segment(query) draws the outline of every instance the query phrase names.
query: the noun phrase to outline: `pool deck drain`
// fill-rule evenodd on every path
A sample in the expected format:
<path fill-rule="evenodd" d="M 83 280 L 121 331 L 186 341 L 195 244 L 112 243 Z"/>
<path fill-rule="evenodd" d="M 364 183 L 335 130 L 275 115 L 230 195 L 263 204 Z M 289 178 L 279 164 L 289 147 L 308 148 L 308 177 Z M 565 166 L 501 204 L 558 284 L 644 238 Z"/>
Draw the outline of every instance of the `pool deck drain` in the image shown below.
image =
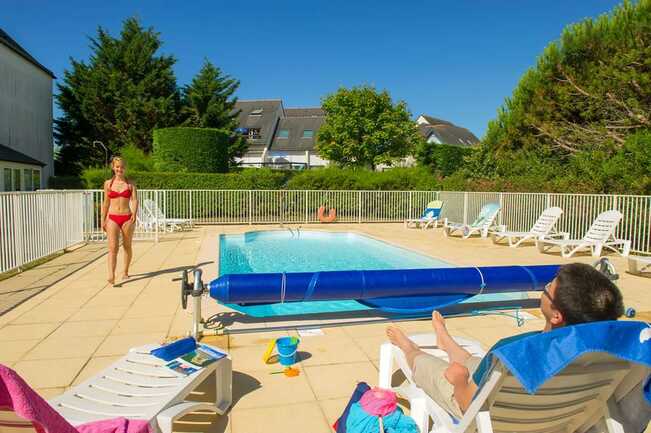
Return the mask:
<path fill-rule="evenodd" d="M 178 276 L 181 270 L 200 263 L 206 282 L 217 276 L 218 234 L 271 229 L 275 226 L 203 226 L 189 232 L 167 235 L 159 243 L 139 242 L 134 245 L 133 277 L 121 287 L 109 287 L 105 282 L 105 260 L 98 260 L 58 282 L 0 317 L 0 362 L 15 369 L 47 399 L 96 373 L 120 357 L 131 347 L 185 335 L 190 328 L 190 313 L 180 308 Z M 278 365 L 266 365 L 260 360 L 269 339 L 289 335 L 298 336 L 297 330 L 270 331 L 279 322 L 238 323 L 233 312 L 206 299 L 204 317 L 219 313 L 225 318 L 231 315 L 233 329 L 263 328 L 269 331 L 206 338 L 207 342 L 229 350 L 233 359 L 234 404 L 231 411 L 224 417 L 191 416 L 174 427 L 177 432 L 192 431 L 250 433 L 299 432 L 331 432 L 330 426 L 343 409 L 357 381 L 363 380 L 377 385 L 379 348 L 383 341 L 386 323 L 325 327 L 322 335 L 300 337 L 299 358 L 300 376 L 291 378 L 269 373 L 279 370 Z M 328 226 L 314 225 L 309 228 L 318 230 L 358 232 L 460 265 L 556 264 L 577 261 L 592 263 L 593 258 L 584 256 L 566 260 L 554 255 L 540 254 L 531 246 L 516 249 L 494 245 L 488 240 L 473 239 L 465 240 L 444 238 L 440 229 L 427 231 L 403 229 L 402 224 L 337 224 Z M 451 318 L 447 323 L 453 334 L 478 340 L 486 349 L 502 337 L 541 328 L 543 323 L 533 309 L 532 314 L 519 329 L 514 318 L 498 315 Z M 637 309 L 639 319 L 649 319 L 651 279 L 626 274 L 626 260 L 613 256 L 626 306 Z M 398 322 L 408 332 L 429 332 L 432 328 L 428 320 Z M 17 291 L 21 289 L 21 280 L 14 277 L 7 280 Z M 291 328 L 299 323 L 284 323 Z"/>

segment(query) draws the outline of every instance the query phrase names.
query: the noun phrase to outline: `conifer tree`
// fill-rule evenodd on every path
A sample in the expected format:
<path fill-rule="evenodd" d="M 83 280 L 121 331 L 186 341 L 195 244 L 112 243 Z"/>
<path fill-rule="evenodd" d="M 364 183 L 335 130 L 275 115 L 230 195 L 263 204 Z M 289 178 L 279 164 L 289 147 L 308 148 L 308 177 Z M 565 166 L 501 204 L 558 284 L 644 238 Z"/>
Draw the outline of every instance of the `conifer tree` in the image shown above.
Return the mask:
<path fill-rule="evenodd" d="M 100 141 L 113 153 L 117 153 L 123 146 L 132 145 L 146 152 L 151 150 L 153 129 L 162 127 L 175 126 L 178 121 L 179 97 L 172 67 L 176 61 L 172 55 L 156 55 L 162 44 L 160 37 L 152 28 L 144 29 L 136 18 L 125 19 L 119 38 L 111 36 L 106 29 L 99 26 L 96 37 L 90 39 L 91 56 L 87 62 L 71 59 L 71 69 L 64 72 L 63 82 L 57 85 L 58 93 L 55 98 L 64 115 L 54 121 L 55 127 L 54 135 L 59 148 L 57 159 L 57 174 L 78 174 L 81 169 L 96 164 L 102 164 L 105 159 L 104 150 L 93 145 L 93 141 Z"/>

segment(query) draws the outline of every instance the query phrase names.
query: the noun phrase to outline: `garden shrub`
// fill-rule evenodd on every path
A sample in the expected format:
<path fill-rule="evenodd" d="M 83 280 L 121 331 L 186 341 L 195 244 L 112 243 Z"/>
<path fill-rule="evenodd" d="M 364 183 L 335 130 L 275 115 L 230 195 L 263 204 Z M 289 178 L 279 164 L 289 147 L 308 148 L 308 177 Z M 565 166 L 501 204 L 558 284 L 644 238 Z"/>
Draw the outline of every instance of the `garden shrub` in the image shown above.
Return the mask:
<path fill-rule="evenodd" d="M 153 157 L 156 170 L 163 172 L 222 173 L 228 172 L 229 159 L 228 149 L 231 138 L 231 133 L 222 129 L 174 127 L 153 130 Z"/>
<path fill-rule="evenodd" d="M 159 172 L 146 172 L 128 171 L 127 174 L 130 180 L 140 189 L 208 189 L 212 190 L 227 189 L 282 189 L 293 172 L 276 170 L 251 168 L 231 173 L 181 173 Z M 83 171 L 83 178 L 86 187 L 92 189 L 101 189 L 105 180 L 111 177 L 110 169 L 94 168 Z"/>
<path fill-rule="evenodd" d="M 293 176 L 287 183 L 287 189 L 312 190 L 434 190 L 440 187 L 440 180 L 427 169 L 422 167 L 410 168 L 396 168 L 381 172 L 359 169 L 344 169 L 333 167 L 309 170 Z"/>
<path fill-rule="evenodd" d="M 84 189 L 84 183 L 83 179 L 77 176 L 51 176 L 48 180 L 48 188 L 53 189 Z"/>
<path fill-rule="evenodd" d="M 464 164 L 464 158 L 471 155 L 473 151 L 471 147 L 462 147 L 453 145 L 430 143 L 424 142 L 418 148 L 416 152 L 416 158 L 420 165 L 428 167 L 432 170 L 436 171 L 444 176 L 448 176 L 462 168 Z"/>

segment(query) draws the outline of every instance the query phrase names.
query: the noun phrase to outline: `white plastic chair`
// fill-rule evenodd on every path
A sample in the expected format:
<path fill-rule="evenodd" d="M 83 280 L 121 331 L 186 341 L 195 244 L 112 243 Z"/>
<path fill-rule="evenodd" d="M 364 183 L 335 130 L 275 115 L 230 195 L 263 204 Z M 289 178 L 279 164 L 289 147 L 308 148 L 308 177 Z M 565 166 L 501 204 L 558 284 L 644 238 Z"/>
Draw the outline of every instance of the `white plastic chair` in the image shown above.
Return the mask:
<path fill-rule="evenodd" d="M 191 412 L 202 411 L 211 411 L 223 415 L 232 403 L 232 364 L 229 356 L 220 359 L 187 376 L 180 375 L 165 367 L 165 361 L 151 355 L 150 351 L 159 346 L 150 345 L 131 349 L 127 355 L 93 377 L 69 390 L 60 396 L 49 401 L 52 407 L 73 425 L 110 418 L 124 417 L 130 419 L 147 419 L 154 432 L 171 433 L 174 421 Z M 204 381 L 210 381 L 209 385 L 215 389 L 214 401 L 204 402 L 192 401 L 188 399 Z"/>
<path fill-rule="evenodd" d="M 487 379 L 460 420 L 456 420 L 411 381 L 411 372 L 401 364 L 400 350 L 388 342 L 381 346 L 379 387 L 391 388 L 391 377 L 394 359 L 408 378 L 407 384 L 393 389 L 399 394 L 407 398 L 410 404 L 410 413 L 423 433 L 428 431 L 430 417 L 432 421 L 431 433 L 451 432 L 456 433 L 477 431 L 481 433 L 502 432 L 584 432 L 592 427 L 599 431 L 607 431 L 611 433 L 624 433 L 623 425 L 614 416 L 618 410 L 616 403 L 629 394 L 647 377 L 651 369 L 643 365 L 630 363 L 601 352 L 589 353 L 580 357 L 540 387 L 535 394 L 528 394 L 519 382 L 496 357 Z M 435 334 L 430 334 L 430 339 L 436 339 Z"/>
<path fill-rule="evenodd" d="M 559 247 L 562 257 L 566 258 L 570 257 L 580 250 L 589 249 L 594 257 L 601 256 L 603 248 L 607 248 L 620 254 L 625 257 L 629 255 L 631 243 L 630 240 L 618 239 L 614 237 L 614 232 L 623 215 L 618 210 L 609 210 L 598 215 L 584 237 L 581 239 L 555 239 L 545 236 L 536 240 L 537 249 L 542 253 L 554 247 Z"/>
<path fill-rule="evenodd" d="M 486 203 L 481 209 L 478 216 L 473 223 L 469 224 L 449 222 L 447 218 L 444 221 L 443 227 L 445 236 L 450 236 L 457 231 L 461 232 L 465 240 L 474 234 L 479 234 L 483 238 L 487 238 L 489 231 L 503 231 L 503 227 L 495 226 L 494 222 L 500 210 L 500 205 L 497 203 Z"/>
<path fill-rule="evenodd" d="M 570 235 L 566 233 L 555 233 L 554 226 L 564 211 L 559 207 L 551 207 L 544 210 L 540 216 L 529 231 L 501 231 L 503 232 L 495 231 L 492 234 L 493 243 L 497 243 L 503 239 L 507 239 L 510 247 L 517 247 L 522 243 L 529 240 L 540 239 L 544 237 L 554 238 L 559 236 L 565 239 Z"/>
<path fill-rule="evenodd" d="M 142 206 L 148 211 L 155 222 L 160 226 L 164 226 L 170 231 L 192 229 L 193 225 L 192 219 L 188 218 L 167 218 L 165 215 L 154 201 L 150 199 L 145 199 Z"/>
<path fill-rule="evenodd" d="M 426 230 L 429 226 L 436 228 L 441 220 L 441 214 L 443 203 L 441 200 L 436 200 L 428 203 L 425 209 L 419 218 L 415 219 L 408 219 L 404 221 L 405 228 L 415 227 L 414 228 L 420 227 Z"/>

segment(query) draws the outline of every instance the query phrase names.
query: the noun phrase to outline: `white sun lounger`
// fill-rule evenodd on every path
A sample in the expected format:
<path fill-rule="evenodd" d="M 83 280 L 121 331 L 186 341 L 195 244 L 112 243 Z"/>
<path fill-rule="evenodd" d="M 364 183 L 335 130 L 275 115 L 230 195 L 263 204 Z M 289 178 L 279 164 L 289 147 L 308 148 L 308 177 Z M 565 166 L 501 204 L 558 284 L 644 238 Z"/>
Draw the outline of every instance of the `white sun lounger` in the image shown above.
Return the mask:
<path fill-rule="evenodd" d="M 641 274 L 645 272 L 651 272 L 651 256 L 628 256 L 628 269 L 629 273 L 636 274 Z"/>
<path fill-rule="evenodd" d="M 609 210 L 598 215 L 584 237 L 581 239 L 553 239 L 547 236 L 536 240 L 537 249 L 542 253 L 553 247 L 559 247 L 562 257 L 569 258 L 578 251 L 585 249 L 589 249 L 594 257 L 601 256 L 603 248 L 607 248 L 620 254 L 625 257 L 629 255 L 631 242 L 628 240 L 614 238 L 614 232 L 623 215 L 617 210 Z"/>
<path fill-rule="evenodd" d="M 493 243 L 497 243 L 503 239 L 507 239 L 510 247 L 517 247 L 522 243 L 528 240 L 540 239 L 546 236 L 550 238 L 559 236 L 567 239 L 568 233 L 558 233 L 554 232 L 554 226 L 564 211 L 559 207 L 551 207 L 544 210 L 540 216 L 529 231 L 524 232 L 512 231 L 494 231 L 492 234 Z"/>
<path fill-rule="evenodd" d="M 468 409 L 460 420 L 456 420 L 412 382 L 411 375 L 401 351 L 390 343 L 381 345 L 379 387 L 390 389 L 394 359 L 407 378 L 407 384 L 392 389 L 409 400 L 410 412 L 422 433 L 427 433 L 430 417 L 433 423 L 431 433 L 457 433 L 478 431 L 480 433 L 507 432 L 585 432 L 590 428 L 611 433 L 625 433 L 621 423 L 611 417 L 619 410 L 616 403 L 633 392 L 640 392 L 639 387 L 649 373 L 649 368 L 642 365 L 630 363 L 601 352 L 589 353 L 578 358 L 566 368 L 543 384 L 535 394 L 528 394 L 519 382 L 498 359 L 493 366 L 488 378 L 477 393 Z M 436 337 L 433 333 L 428 336 L 409 336 L 420 345 L 429 337 L 428 344 L 435 347 Z M 465 349 L 475 349 L 476 344 Z"/>
<path fill-rule="evenodd" d="M 169 231 L 180 231 L 193 228 L 193 220 L 189 218 L 167 218 L 166 216 L 154 201 L 149 199 L 145 199 L 143 205 L 143 206 L 149 213 L 155 223 L 159 226 L 163 226 Z"/>
<path fill-rule="evenodd" d="M 441 220 L 441 214 L 443 203 L 441 200 L 436 200 L 428 203 L 422 214 L 419 218 L 415 219 L 408 219 L 404 221 L 405 228 L 415 227 L 414 228 L 420 227 L 426 230 L 429 226 L 436 228 Z"/>
<path fill-rule="evenodd" d="M 189 376 L 182 376 L 165 367 L 166 362 L 148 353 L 158 345 L 149 345 L 131 349 L 127 355 L 93 377 L 69 390 L 60 396 L 49 401 L 52 407 L 58 412 L 72 425 L 118 417 L 147 420 L 154 432 L 171 433 L 173 421 L 191 412 L 202 411 L 211 411 L 223 415 L 232 403 L 232 378 L 231 361 L 228 356 L 210 364 Z M 213 387 L 215 395 L 209 400 L 197 395 L 196 388 L 206 381 L 211 381 L 206 385 Z"/>
<path fill-rule="evenodd" d="M 445 236 L 449 236 L 458 231 L 462 233 L 464 240 L 475 234 L 480 234 L 481 238 L 486 238 L 489 232 L 494 230 L 499 231 L 503 231 L 503 227 L 495 226 L 494 222 L 500 210 L 500 205 L 497 203 L 488 203 L 483 206 L 480 211 L 478 216 L 473 223 L 469 224 L 449 222 L 447 218 L 444 221 L 443 227 Z"/>

